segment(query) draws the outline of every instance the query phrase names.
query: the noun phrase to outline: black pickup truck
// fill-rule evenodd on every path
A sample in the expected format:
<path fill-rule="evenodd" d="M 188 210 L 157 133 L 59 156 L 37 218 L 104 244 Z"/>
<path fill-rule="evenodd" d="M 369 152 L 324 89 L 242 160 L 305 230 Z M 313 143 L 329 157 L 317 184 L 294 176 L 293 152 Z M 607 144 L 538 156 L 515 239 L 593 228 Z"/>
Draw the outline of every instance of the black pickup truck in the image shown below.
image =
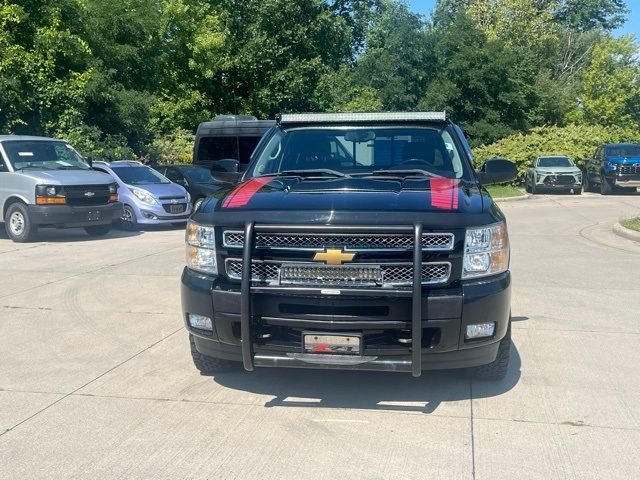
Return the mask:
<path fill-rule="evenodd" d="M 514 164 L 503 159 L 487 160 L 480 172 L 474 172 L 471 151 L 461 129 L 450 121 L 444 112 L 282 114 L 262 139 L 238 182 L 204 201 L 191 218 L 186 232 L 187 264 L 182 276 L 182 305 L 195 365 L 202 372 L 224 371 L 242 363 L 247 371 L 259 367 L 287 367 L 411 372 L 416 377 L 425 369 L 469 368 L 479 378 L 500 379 L 506 374 L 511 346 L 509 248 L 505 217 L 482 185 L 512 181 L 517 176 Z"/>

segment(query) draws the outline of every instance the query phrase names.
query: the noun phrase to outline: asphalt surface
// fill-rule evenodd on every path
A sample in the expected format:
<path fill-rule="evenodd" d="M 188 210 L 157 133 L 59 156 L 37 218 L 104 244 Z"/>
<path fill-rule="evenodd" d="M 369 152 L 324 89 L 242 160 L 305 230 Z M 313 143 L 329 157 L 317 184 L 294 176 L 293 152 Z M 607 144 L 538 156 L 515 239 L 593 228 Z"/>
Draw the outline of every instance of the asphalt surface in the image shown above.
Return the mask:
<path fill-rule="evenodd" d="M 472 382 L 458 372 L 427 373 L 418 380 L 406 374 L 267 369 L 208 377 L 199 375 L 191 364 L 187 336 L 180 319 L 179 278 L 183 263 L 183 232 L 175 229 L 113 234 L 105 239 L 91 240 L 80 230 L 42 232 L 40 242 L 19 246 L 0 234 L 0 479 L 148 479 L 333 479 L 525 479 L 640 479 L 640 244 L 613 235 L 611 226 L 621 218 L 640 214 L 640 195 L 607 196 L 538 196 L 526 201 L 501 204 L 509 222 L 512 247 L 514 346 L 509 377 L 498 383 Z"/>

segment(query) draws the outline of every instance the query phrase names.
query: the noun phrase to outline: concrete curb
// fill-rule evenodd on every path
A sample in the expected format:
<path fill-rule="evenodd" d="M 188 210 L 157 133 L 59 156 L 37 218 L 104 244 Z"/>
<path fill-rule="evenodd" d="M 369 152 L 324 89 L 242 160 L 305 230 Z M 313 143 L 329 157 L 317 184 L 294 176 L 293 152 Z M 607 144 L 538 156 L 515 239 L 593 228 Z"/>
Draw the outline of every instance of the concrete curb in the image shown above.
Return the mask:
<path fill-rule="evenodd" d="M 615 223 L 613 227 L 614 233 L 621 237 L 637 242 L 640 242 L 640 232 L 635 231 L 627 228 L 619 223 Z"/>
<path fill-rule="evenodd" d="M 527 200 L 531 197 L 531 194 L 526 193 L 520 196 L 509 197 L 499 198 L 494 198 L 495 203 L 496 202 L 509 202 Z"/>

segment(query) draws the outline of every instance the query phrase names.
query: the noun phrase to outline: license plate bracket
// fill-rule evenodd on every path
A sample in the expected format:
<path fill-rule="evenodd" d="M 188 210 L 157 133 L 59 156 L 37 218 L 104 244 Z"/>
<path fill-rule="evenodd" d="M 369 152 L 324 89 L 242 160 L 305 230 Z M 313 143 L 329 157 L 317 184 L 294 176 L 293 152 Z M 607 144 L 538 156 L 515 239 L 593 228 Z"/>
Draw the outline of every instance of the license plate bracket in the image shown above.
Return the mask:
<path fill-rule="evenodd" d="M 99 211 L 89 211 L 88 214 L 88 221 L 96 221 L 101 220 L 101 212 Z"/>
<path fill-rule="evenodd" d="M 302 334 L 302 341 L 303 353 L 333 355 L 361 355 L 363 348 L 362 334 L 354 333 L 315 332 L 304 331 Z"/>

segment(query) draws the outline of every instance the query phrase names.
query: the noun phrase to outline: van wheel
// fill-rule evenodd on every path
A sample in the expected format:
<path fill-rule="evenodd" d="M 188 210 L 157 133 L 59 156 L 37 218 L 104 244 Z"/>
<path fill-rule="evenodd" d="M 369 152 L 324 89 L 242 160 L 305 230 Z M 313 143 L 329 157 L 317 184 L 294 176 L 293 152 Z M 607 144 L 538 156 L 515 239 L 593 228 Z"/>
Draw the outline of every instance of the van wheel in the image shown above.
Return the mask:
<path fill-rule="evenodd" d="M 83 227 L 88 235 L 94 237 L 99 237 L 107 235 L 111 230 L 111 224 L 105 224 L 103 225 L 89 226 Z"/>
<path fill-rule="evenodd" d="M 202 373 L 218 373 L 227 372 L 238 369 L 241 363 L 223 359 L 216 358 L 204 355 L 197 351 L 193 335 L 190 334 L 189 337 L 191 353 L 195 367 Z"/>
<path fill-rule="evenodd" d="M 37 225 L 32 223 L 27 209 L 25 205 L 21 203 L 15 203 L 10 205 L 5 216 L 5 227 L 7 234 L 12 241 L 20 243 L 23 243 L 32 241 L 37 233 Z"/>
<path fill-rule="evenodd" d="M 508 367 L 510 358 L 510 352 L 512 343 L 511 338 L 511 320 L 509 320 L 509 326 L 505 336 L 500 342 L 497 355 L 495 360 L 488 364 L 475 367 L 469 369 L 469 373 L 473 379 L 480 380 L 496 381 L 501 380 L 505 377 L 508 371 Z"/>

